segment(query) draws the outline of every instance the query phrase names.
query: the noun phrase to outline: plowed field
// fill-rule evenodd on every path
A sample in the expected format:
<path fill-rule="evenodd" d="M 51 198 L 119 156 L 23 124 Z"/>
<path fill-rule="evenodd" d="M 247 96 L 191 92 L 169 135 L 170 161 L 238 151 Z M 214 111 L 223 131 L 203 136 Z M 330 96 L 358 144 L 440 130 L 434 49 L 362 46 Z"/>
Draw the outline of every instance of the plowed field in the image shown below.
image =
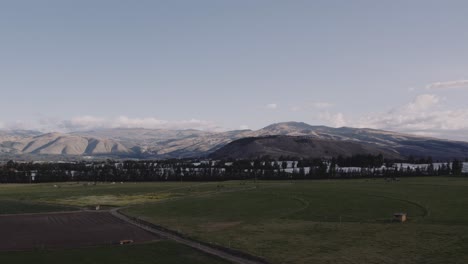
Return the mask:
<path fill-rule="evenodd" d="M 75 212 L 72 213 L 32 214 L 28 215 L 12 215 L 0 216 L 0 251 L 63 248 L 82 247 L 98 245 L 117 244 L 122 240 L 132 240 L 136 243 L 158 240 L 157 236 L 138 228 L 112 216 L 112 215 L 106 212 Z"/>

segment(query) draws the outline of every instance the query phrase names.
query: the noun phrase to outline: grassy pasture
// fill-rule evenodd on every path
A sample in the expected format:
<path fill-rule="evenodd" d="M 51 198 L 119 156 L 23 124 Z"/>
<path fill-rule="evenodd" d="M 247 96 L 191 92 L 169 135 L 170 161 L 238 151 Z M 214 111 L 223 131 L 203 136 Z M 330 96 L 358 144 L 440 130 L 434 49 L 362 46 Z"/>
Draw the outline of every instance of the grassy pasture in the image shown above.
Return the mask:
<path fill-rule="evenodd" d="M 22 185 L 14 184 L 0 185 L 0 201 L 37 203 L 38 208 L 31 208 L 35 212 L 41 210 L 41 205 L 46 204 L 51 204 L 78 207 L 85 207 L 98 205 L 116 207 L 126 206 L 164 200 L 178 199 L 187 196 L 201 196 L 224 191 L 234 191 L 244 189 L 249 187 L 237 183 L 233 184 L 206 183 L 180 182 L 146 183 L 99 183 L 96 185 L 72 182 L 74 183 L 62 183 L 26 184 Z M 51 210 L 43 210 L 47 212 Z"/>
<path fill-rule="evenodd" d="M 139 205 L 125 209 L 128 213 L 179 231 L 199 239 L 232 247 L 265 257 L 275 263 L 468 263 L 468 190 L 468 178 L 415 178 L 403 179 L 399 182 L 388 183 L 383 180 L 313 181 L 281 182 L 261 182 L 258 188 L 245 191 L 220 193 L 210 196 L 196 197 L 159 203 Z M 403 224 L 390 222 L 394 212 L 408 212 L 409 221 Z"/>
<path fill-rule="evenodd" d="M 387 182 L 381 179 L 301 181 L 224 182 L 196 183 L 185 182 L 159 183 L 136 183 L 87 185 L 72 183 L 59 184 L 58 188 L 51 184 L 23 185 L 0 185 L 0 207 L 13 202 L 28 204 L 40 202 L 37 206 L 22 210 L 50 211 L 54 208 L 40 208 L 39 206 L 55 204 L 59 206 L 85 207 L 97 204 L 111 206 L 129 206 L 123 210 L 127 213 L 187 234 L 198 239 L 235 248 L 264 257 L 275 263 L 468 263 L 468 178 L 436 177 L 422 178 L 402 178 L 400 182 Z M 406 223 L 393 223 L 389 220 L 394 212 L 407 212 L 410 220 Z M 98 255 L 102 252 L 112 252 L 112 247 L 70 251 Z M 38 252 L 30 254 L 42 254 L 45 259 L 51 254 L 59 259 L 60 252 Z M 149 251 L 152 245 L 133 250 Z M 140 263 L 155 263 L 144 259 Z M 161 263 L 172 263 L 169 258 Z"/>

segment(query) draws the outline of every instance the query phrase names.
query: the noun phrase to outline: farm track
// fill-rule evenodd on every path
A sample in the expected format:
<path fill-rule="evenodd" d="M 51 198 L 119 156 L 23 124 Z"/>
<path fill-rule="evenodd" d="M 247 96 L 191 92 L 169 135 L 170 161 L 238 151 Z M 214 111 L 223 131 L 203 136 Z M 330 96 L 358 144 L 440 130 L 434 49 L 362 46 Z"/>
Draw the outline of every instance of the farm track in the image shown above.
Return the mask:
<path fill-rule="evenodd" d="M 147 222 L 140 219 L 127 216 L 120 212 L 118 208 L 110 210 L 110 213 L 114 216 L 128 223 L 136 226 L 149 232 L 161 237 L 175 241 L 203 252 L 229 261 L 234 263 L 247 264 L 264 264 L 268 263 L 267 261 L 259 258 L 255 256 L 251 256 L 245 253 L 226 248 L 219 246 L 210 245 L 202 242 L 187 238 L 182 235 L 153 224 Z"/>
<path fill-rule="evenodd" d="M 137 218 L 128 216 L 119 211 L 131 206 L 116 208 L 110 210 L 111 214 L 120 219 L 154 234 L 158 236 L 178 242 L 203 252 L 229 261 L 234 263 L 249 264 L 267 264 L 268 262 L 262 258 L 250 255 L 246 253 L 231 249 L 194 240 L 190 238 L 184 237 L 184 235 L 164 228 Z M 208 196 L 224 193 L 239 192 L 256 190 L 257 186 L 252 186 L 254 187 L 221 191 L 220 191 L 190 195 L 174 198 L 169 198 L 154 202 L 145 203 L 147 204 L 162 203 L 189 198 Z M 275 185 L 262 187 L 260 189 L 275 187 Z M 291 183 L 287 183 L 288 186 Z"/>

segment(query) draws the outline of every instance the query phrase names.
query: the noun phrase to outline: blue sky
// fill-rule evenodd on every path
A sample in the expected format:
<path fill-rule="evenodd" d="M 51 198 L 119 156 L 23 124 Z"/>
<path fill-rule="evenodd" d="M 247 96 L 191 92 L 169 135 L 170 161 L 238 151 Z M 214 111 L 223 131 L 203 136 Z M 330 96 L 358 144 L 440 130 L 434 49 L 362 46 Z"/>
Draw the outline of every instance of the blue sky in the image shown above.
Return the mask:
<path fill-rule="evenodd" d="M 245 128 L 257 129 L 271 123 L 294 120 L 316 125 L 367 127 L 468 140 L 468 15 L 468 1 L 315 1 L 207 0 L 129 1 L 6 0 L 0 2 L 0 126 L 4 129 L 19 128 L 66 131 L 106 127 L 187 128 L 218 130 Z"/>

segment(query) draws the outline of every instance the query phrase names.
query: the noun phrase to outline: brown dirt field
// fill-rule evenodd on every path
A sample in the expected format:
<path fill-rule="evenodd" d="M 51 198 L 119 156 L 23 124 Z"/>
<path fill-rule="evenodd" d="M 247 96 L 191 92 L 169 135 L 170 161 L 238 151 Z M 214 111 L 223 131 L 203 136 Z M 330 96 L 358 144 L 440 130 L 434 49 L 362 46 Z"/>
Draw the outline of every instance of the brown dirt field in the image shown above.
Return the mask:
<path fill-rule="evenodd" d="M 0 251 L 64 248 L 81 247 L 110 244 L 118 244 L 120 240 L 132 240 L 136 243 L 159 240 L 159 237 L 119 219 L 106 212 L 75 212 L 73 213 L 37 214 L 23 215 L 16 215 L 0 216 Z"/>

